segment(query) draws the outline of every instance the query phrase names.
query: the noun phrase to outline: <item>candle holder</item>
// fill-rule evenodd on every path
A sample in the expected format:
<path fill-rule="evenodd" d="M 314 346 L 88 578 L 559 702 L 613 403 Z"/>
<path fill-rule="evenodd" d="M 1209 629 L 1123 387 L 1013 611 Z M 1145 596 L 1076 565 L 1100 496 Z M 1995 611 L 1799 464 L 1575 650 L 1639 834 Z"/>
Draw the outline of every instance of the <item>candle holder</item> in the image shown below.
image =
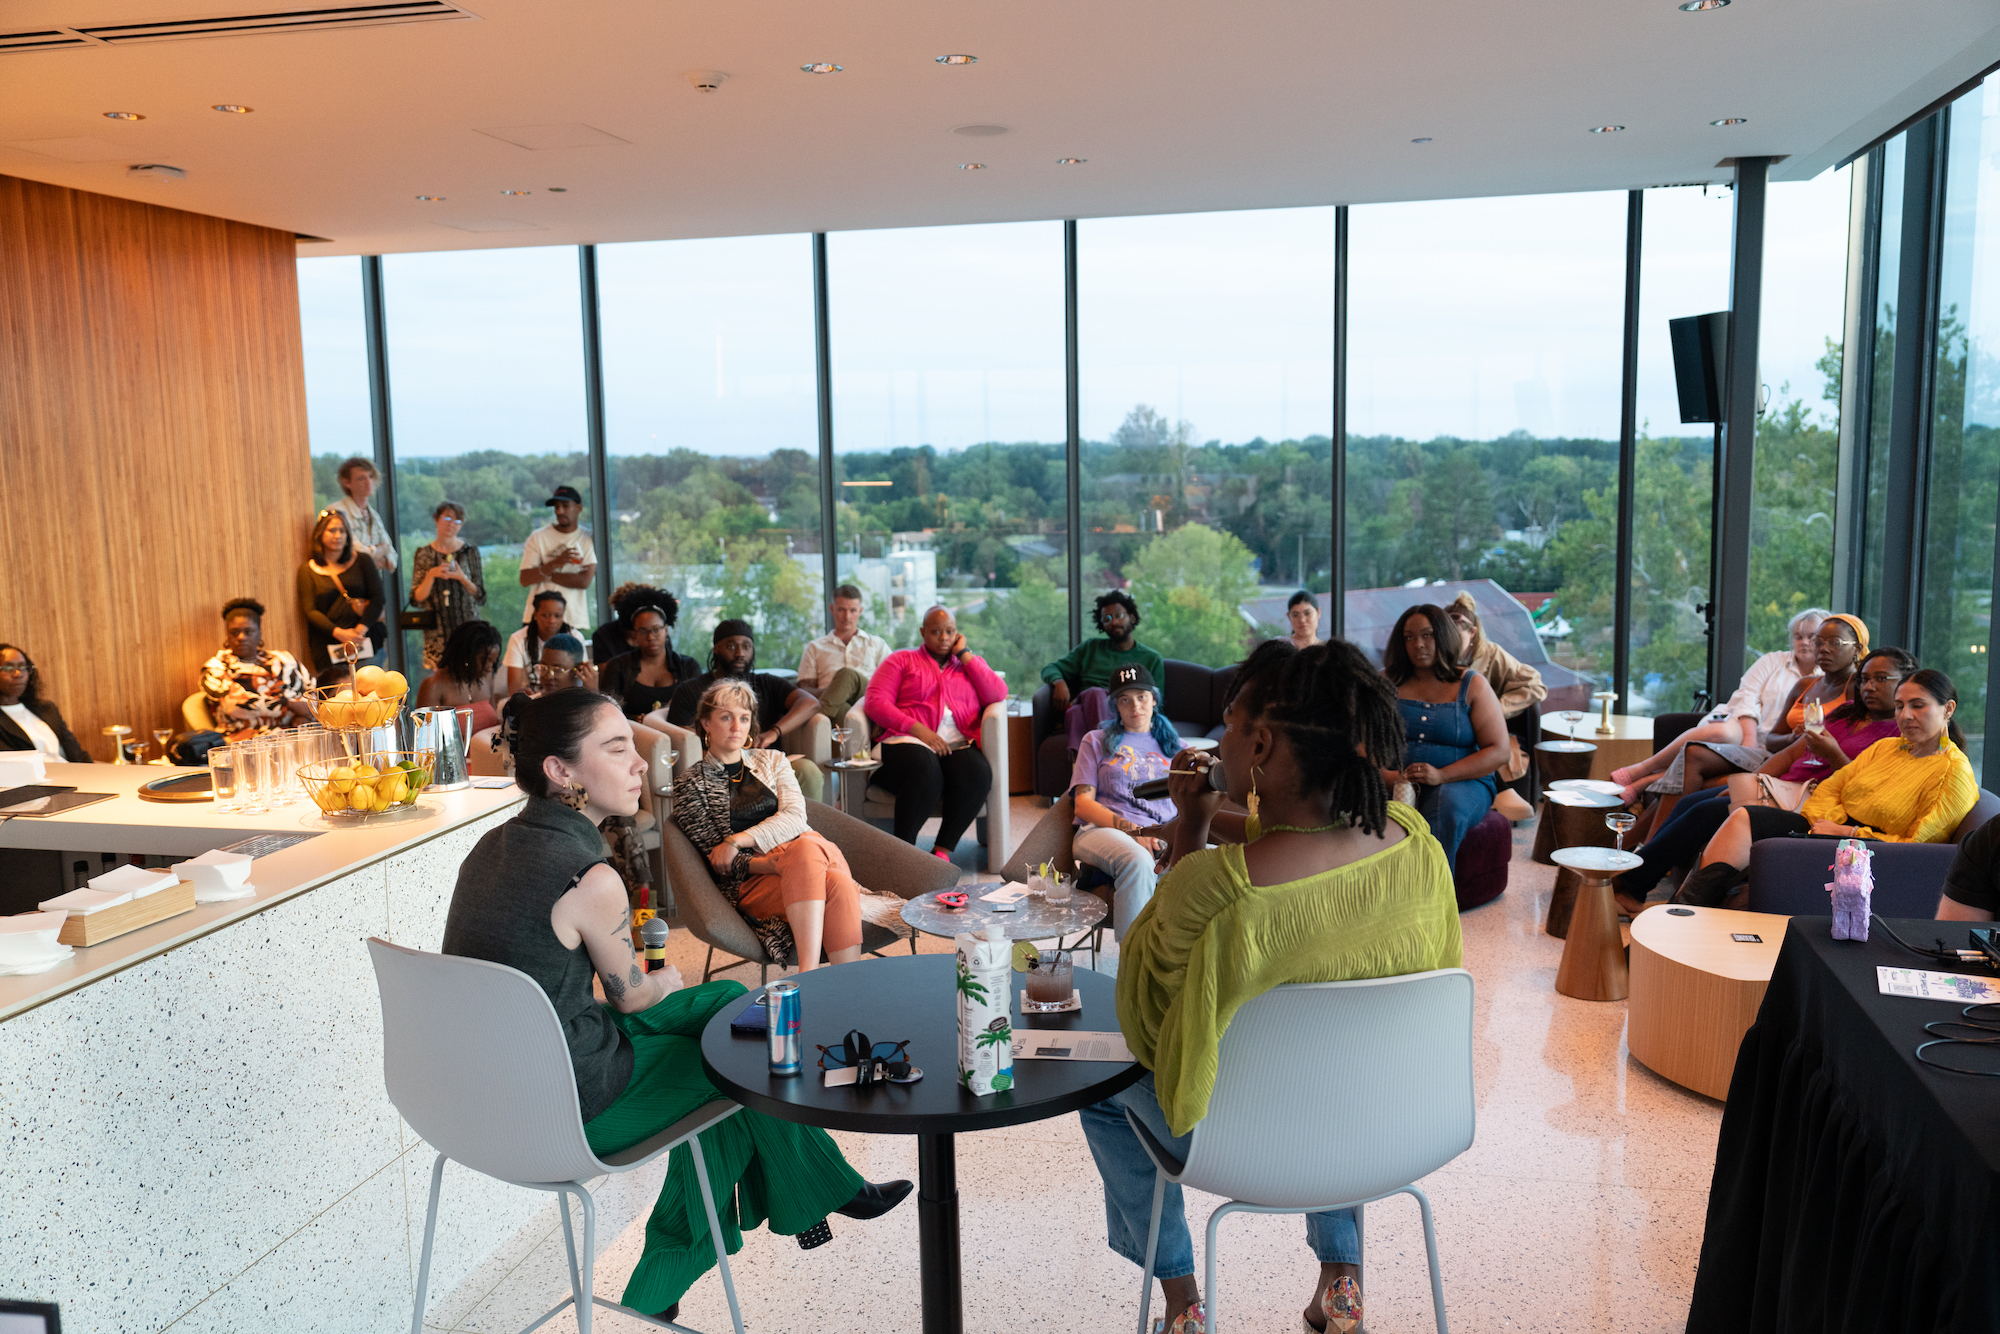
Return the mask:
<path fill-rule="evenodd" d="M 1598 701 L 1600 713 L 1596 734 L 1602 736 L 1613 736 L 1617 732 L 1612 720 L 1612 710 L 1616 697 L 1615 692 L 1604 691 L 1594 693 L 1592 698 Z"/>

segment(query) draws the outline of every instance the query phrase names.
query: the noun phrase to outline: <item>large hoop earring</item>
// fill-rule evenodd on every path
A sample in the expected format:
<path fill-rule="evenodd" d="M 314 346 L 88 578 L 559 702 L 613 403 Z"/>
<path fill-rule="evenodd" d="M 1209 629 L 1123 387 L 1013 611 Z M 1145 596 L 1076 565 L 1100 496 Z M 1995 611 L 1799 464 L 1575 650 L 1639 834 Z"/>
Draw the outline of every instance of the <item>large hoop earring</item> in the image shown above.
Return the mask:
<path fill-rule="evenodd" d="M 573 782 L 568 782 L 563 789 L 555 794 L 557 800 L 570 809 L 581 812 L 585 809 L 588 803 L 587 791 Z"/>

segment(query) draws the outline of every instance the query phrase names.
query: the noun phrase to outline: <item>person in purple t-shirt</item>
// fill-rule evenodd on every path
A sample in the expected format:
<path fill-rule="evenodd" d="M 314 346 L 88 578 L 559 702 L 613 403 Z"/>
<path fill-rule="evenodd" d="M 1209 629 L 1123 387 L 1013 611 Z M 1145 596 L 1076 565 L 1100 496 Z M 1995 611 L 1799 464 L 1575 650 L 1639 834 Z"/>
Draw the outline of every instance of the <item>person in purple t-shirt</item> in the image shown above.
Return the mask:
<path fill-rule="evenodd" d="M 1135 786 L 1164 776 L 1182 742 L 1173 726 L 1159 711 L 1159 691 L 1146 667 L 1129 663 L 1116 669 L 1110 692 L 1117 712 L 1082 738 L 1072 775 L 1076 823 L 1073 848 L 1076 861 L 1102 869 L 1114 879 L 1113 926 L 1118 939 L 1152 897 L 1157 876 L 1156 861 L 1168 851 L 1164 840 L 1142 834 L 1141 830 L 1171 821 L 1177 812 L 1170 798 L 1144 800 L 1132 795 Z"/>

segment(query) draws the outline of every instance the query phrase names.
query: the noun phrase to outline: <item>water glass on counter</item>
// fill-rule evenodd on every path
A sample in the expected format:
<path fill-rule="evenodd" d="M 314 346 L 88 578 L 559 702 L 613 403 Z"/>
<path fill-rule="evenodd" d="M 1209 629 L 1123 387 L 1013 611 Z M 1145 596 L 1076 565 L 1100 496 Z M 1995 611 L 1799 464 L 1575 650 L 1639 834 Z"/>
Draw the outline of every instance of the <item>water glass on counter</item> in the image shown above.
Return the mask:
<path fill-rule="evenodd" d="M 210 750 L 207 757 L 213 795 L 218 810 L 234 812 L 236 806 L 237 795 L 236 782 L 236 759 L 233 746 L 219 745 Z"/>
<path fill-rule="evenodd" d="M 267 749 L 258 738 L 252 738 L 232 744 L 231 748 L 236 754 L 236 774 L 238 798 L 238 814 L 258 814 L 267 810 L 265 779 Z"/>

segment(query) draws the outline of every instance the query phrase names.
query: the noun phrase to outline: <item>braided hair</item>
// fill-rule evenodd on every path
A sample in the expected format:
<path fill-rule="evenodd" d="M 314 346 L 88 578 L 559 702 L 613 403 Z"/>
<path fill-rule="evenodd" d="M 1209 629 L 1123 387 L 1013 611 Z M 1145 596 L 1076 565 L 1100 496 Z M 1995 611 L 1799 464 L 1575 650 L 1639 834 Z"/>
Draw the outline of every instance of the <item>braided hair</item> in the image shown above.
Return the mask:
<path fill-rule="evenodd" d="M 1378 770 L 1402 767 L 1406 734 L 1394 688 L 1354 645 L 1338 638 L 1301 650 L 1282 638 L 1261 644 L 1238 669 L 1228 697 L 1250 715 L 1276 728 L 1288 738 L 1306 791 L 1327 794 L 1331 811 L 1365 833 L 1379 836 L 1386 830 L 1389 793 Z"/>

